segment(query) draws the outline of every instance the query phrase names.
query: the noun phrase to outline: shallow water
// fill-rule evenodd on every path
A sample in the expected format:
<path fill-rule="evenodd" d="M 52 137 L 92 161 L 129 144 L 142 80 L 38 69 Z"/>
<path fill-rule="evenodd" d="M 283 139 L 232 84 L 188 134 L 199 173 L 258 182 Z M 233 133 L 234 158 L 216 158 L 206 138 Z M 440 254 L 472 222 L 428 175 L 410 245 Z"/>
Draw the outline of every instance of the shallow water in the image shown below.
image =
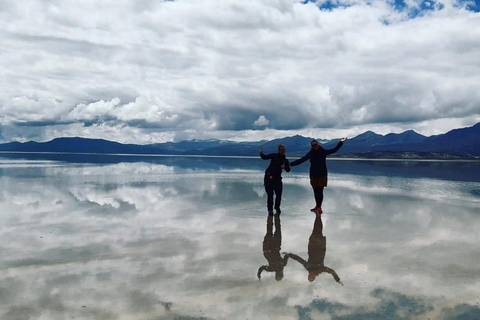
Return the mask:
<path fill-rule="evenodd" d="M 480 235 L 480 162 L 421 162 L 329 160 L 329 186 L 325 189 L 324 213 L 320 221 L 309 210 L 313 205 L 313 196 L 308 180 L 307 163 L 284 175 L 284 194 L 280 219 L 267 220 L 263 172 L 268 163 L 257 159 L 160 157 L 67 157 L 24 158 L 10 156 L 0 158 L 0 319 L 365 319 L 480 319 Z M 269 265 L 268 259 L 283 258 L 282 251 L 301 258 L 289 258 L 280 281 L 275 281 L 275 272 L 262 271 L 260 282 L 256 275 L 260 267 Z M 307 268 L 318 271 L 315 279 L 309 279 Z"/>

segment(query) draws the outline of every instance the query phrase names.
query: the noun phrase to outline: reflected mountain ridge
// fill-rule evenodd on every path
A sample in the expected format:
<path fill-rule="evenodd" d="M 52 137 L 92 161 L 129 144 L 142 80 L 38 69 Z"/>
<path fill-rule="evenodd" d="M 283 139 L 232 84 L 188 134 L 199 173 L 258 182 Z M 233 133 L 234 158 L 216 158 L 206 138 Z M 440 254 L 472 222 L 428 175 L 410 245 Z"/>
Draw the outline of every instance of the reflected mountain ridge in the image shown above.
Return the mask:
<path fill-rule="evenodd" d="M 340 172 L 356 167 L 353 162 L 330 171 L 332 184 L 327 188 L 324 213 L 319 220 L 309 212 L 312 199 L 306 173 L 289 173 L 285 176 L 281 224 L 273 217 L 270 224 L 263 208 L 265 197 L 262 182 L 264 162 L 256 170 L 249 159 L 228 168 L 212 160 L 211 166 L 189 168 L 187 160 L 182 168 L 162 163 L 128 163 L 106 164 L 58 162 L 58 166 L 22 163 L 18 167 L 13 159 L 0 163 L 0 308 L 0 319 L 116 319 L 245 319 L 246 314 L 253 319 L 329 319 L 342 320 L 401 319 L 436 319 L 443 320 L 476 319 L 479 313 L 480 279 L 478 197 L 472 190 L 480 190 L 480 184 L 475 181 L 462 181 L 471 168 L 455 164 L 437 167 L 448 172 L 452 179 L 410 178 L 409 168 L 402 164 L 368 164 L 359 171 Z M 282 249 L 302 259 L 289 258 L 281 281 L 272 281 L 276 272 L 261 271 L 262 281 L 257 280 L 258 268 L 275 264 L 285 258 Z M 301 261 L 317 265 L 315 281 L 308 281 L 308 270 Z M 333 270 L 344 284 L 343 288 L 333 281 L 323 267 Z M 262 257 L 265 248 L 272 251 Z"/>
<path fill-rule="evenodd" d="M 93 155 L 71 154 L 67 155 L 55 154 L 0 154 L 0 159 L 4 159 L 0 164 L 0 169 L 5 167 L 5 161 L 10 161 L 9 167 L 14 163 L 18 163 L 17 167 L 24 167 L 32 162 L 38 164 L 34 167 L 57 166 L 75 164 L 79 166 L 100 166 L 118 165 L 153 166 L 163 165 L 175 172 L 192 171 L 211 172 L 224 171 L 228 172 L 238 170 L 253 172 L 264 170 L 265 165 L 261 159 L 256 157 L 213 157 L 191 156 L 135 156 L 113 155 Z M 409 178 L 427 178 L 447 180 L 480 182 L 480 161 L 432 161 L 410 160 L 371 160 L 339 159 L 329 158 L 328 163 L 329 173 L 350 174 L 368 176 L 391 176 Z M 308 166 L 300 166 L 292 169 L 291 174 L 308 174 Z M 287 157 L 292 161 L 296 157 Z"/>

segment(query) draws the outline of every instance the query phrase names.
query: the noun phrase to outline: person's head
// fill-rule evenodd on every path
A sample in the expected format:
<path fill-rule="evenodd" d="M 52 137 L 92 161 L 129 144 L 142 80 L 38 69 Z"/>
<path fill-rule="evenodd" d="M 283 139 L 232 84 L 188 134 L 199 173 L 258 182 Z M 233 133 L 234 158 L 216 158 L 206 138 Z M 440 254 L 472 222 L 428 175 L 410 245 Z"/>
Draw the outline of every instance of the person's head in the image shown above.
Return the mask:
<path fill-rule="evenodd" d="M 278 153 L 281 154 L 285 154 L 286 152 L 286 148 L 283 144 L 279 144 L 278 147 Z"/>
<path fill-rule="evenodd" d="M 313 139 L 311 142 L 311 145 L 312 149 L 316 149 L 315 150 L 319 148 L 319 144 L 318 144 L 317 140 Z"/>
<path fill-rule="evenodd" d="M 282 271 L 278 271 L 275 273 L 275 277 L 276 281 L 281 281 L 283 279 L 284 275 L 283 270 Z"/>
<path fill-rule="evenodd" d="M 316 273 L 310 271 L 308 275 L 308 279 L 311 283 L 312 282 L 316 279 L 317 275 Z"/>

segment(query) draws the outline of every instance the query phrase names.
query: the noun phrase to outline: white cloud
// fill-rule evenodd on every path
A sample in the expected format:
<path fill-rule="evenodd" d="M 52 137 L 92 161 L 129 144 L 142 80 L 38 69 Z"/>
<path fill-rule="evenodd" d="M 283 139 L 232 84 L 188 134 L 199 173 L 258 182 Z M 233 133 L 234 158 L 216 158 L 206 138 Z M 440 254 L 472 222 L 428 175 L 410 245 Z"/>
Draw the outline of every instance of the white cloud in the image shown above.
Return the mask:
<path fill-rule="evenodd" d="M 267 126 L 269 124 L 269 120 L 263 115 L 260 115 L 257 120 L 254 121 L 254 125 L 258 127 L 263 126 Z"/>
<path fill-rule="evenodd" d="M 178 121 L 180 117 L 177 113 L 179 111 L 158 99 L 151 101 L 143 97 L 139 97 L 133 102 L 123 105 L 113 113 L 118 120 L 126 122 L 131 121 L 144 121 L 150 123 L 156 123 L 160 124 L 164 123 L 169 124 L 173 128 Z"/>
<path fill-rule="evenodd" d="M 320 11 L 315 4 L 288 0 L 236 1 L 179 1 L 170 2 L 133 3 L 129 1 L 107 1 L 102 3 L 79 1 L 60 2 L 54 1 L 19 3 L 15 1 L 3 1 L 0 13 L 0 36 L 3 46 L 0 64 L 1 80 L 0 123 L 5 126 L 38 124 L 36 137 L 58 130 L 50 126 L 56 123 L 101 123 L 104 136 L 119 126 L 140 128 L 135 135 L 124 139 L 152 141 L 151 130 L 174 132 L 174 136 L 227 136 L 229 131 L 239 132 L 259 129 L 258 114 L 267 119 L 269 128 L 294 134 L 303 130 L 356 130 L 356 126 L 375 127 L 398 123 L 400 127 L 415 128 L 431 120 L 478 118 L 480 114 L 480 76 L 479 13 L 468 11 L 451 1 L 442 1 L 443 9 L 430 10 L 414 18 L 408 16 L 409 11 L 396 11 L 385 1 L 352 1 L 348 7 Z M 418 8 L 418 1 L 409 1 L 408 9 Z M 89 127 L 81 127 L 84 134 L 88 134 Z M 34 129 L 25 131 L 34 138 Z M 5 141 L 10 135 L 2 133 Z"/>
<path fill-rule="evenodd" d="M 100 118 L 103 118 L 107 116 L 118 106 L 120 102 L 120 98 L 115 98 L 109 101 L 101 100 L 93 103 L 87 104 L 79 104 L 67 115 L 67 119 L 76 120 L 92 120 Z"/>

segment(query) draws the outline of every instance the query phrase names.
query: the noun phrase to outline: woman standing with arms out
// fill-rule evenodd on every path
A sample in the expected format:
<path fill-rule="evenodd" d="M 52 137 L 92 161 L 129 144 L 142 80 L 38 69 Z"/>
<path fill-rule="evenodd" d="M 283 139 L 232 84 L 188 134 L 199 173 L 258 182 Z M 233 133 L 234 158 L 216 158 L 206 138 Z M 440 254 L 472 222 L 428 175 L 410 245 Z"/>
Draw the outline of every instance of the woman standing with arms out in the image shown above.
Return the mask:
<path fill-rule="evenodd" d="M 311 211 L 317 214 L 322 214 L 323 191 L 327 184 L 327 175 L 326 158 L 327 156 L 336 152 L 340 149 L 347 139 L 346 137 L 341 139 L 334 149 L 325 149 L 319 145 L 315 139 L 311 141 L 311 150 L 303 157 L 290 163 L 292 167 L 300 164 L 310 159 L 310 183 L 313 189 L 316 205 Z"/>
<path fill-rule="evenodd" d="M 283 169 L 288 172 L 290 171 L 290 165 L 288 160 L 285 155 L 286 153 L 286 147 L 281 143 L 278 147 L 278 153 L 274 153 L 266 155 L 263 153 L 263 149 L 260 150 L 260 157 L 264 160 L 271 160 L 270 164 L 267 168 L 265 172 L 264 181 L 265 190 L 267 194 L 267 209 L 269 215 L 273 215 L 273 208 L 275 208 L 277 215 L 280 215 L 281 211 L 280 207 L 283 187 L 281 174 Z M 275 202 L 274 204 L 273 196 L 275 192 Z"/>

